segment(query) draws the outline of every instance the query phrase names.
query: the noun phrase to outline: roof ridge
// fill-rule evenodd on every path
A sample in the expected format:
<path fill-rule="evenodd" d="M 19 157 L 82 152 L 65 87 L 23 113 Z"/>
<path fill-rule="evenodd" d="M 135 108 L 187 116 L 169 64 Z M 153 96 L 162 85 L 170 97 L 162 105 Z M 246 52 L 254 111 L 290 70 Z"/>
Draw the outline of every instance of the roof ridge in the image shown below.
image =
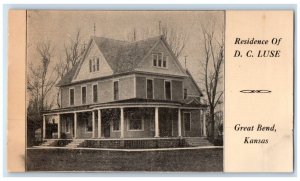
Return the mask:
<path fill-rule="evenodd" d="M 147 41 L 159 38 L 161 38 L 165 35 L 159 35 L 157 36 L 150 37 L 148 38 L 139 40 L 131 42 L 123 40 L 116 39 L 107 37 L 99 36 L 90 36 L 93 38 L 101 38 L 110 40 L 117 41 L 125 43 L 127 43 L 127 45 L 128 45 L 140 42 Z"/>
<path fill-rule="evenodd" d="M 120 40 L 107 37 L 97 36 L 92 36 L 92 38 L 100 38 L 114 41 L 118 41 L 124 43 L 129 43 L 127 44 L 132 43 L 124 40 Z"/>

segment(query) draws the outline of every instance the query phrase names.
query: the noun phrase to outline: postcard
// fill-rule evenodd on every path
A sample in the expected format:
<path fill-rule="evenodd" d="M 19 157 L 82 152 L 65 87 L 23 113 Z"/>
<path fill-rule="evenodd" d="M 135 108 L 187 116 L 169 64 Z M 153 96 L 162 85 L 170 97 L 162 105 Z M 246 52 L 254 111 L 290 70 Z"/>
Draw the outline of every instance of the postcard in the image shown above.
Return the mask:
<path fill-rule="evenodd" d="M 72 171 L 83 172 L 145 171 L 150 172 L 293 172 L 294 151 L 294 117 L 293 113 L 294 91 L 294 10 L 247 11 L 229 10 L 158 11 L 134 10 L 129 11 L 53 10 L 9 10 L 8 66 L 8 107 L 7 164 L 8 172 L 46 172 L 51 171 L 68 172 Z"/>

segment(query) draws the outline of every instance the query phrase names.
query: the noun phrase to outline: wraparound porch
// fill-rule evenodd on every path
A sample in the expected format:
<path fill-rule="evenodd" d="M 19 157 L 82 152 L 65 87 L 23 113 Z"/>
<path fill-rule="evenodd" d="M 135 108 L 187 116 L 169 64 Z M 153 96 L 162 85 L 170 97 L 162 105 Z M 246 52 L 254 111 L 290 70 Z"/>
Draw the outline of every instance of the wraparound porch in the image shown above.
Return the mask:
<path fill-rule="evenodd" d="M 206 136 L 206 120 L 203 108 L 198 108 L 171 106 L 132 105 L 128 106 L 110 107 L 95 107 L 90 109 L 71 111 L 64 111 L 44 114 L 43 123 L 43 139 L 102 139 L 115 138 L 119 139 L 130 138 L 158 138 L 175 137 Z"/>

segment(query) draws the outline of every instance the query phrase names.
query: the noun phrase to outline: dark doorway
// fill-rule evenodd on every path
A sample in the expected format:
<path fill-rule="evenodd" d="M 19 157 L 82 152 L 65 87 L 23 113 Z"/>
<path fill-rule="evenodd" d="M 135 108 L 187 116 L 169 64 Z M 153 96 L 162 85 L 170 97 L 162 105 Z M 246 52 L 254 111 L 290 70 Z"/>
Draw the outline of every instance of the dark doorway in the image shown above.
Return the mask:
<path fill-rule="evenodd" d="M 172 109 L 164 108 L 160 108 L 159 111 L 159 123 L 160 137 L 172 137 L 172 120 L 173 118 L 172 113 Z"/>

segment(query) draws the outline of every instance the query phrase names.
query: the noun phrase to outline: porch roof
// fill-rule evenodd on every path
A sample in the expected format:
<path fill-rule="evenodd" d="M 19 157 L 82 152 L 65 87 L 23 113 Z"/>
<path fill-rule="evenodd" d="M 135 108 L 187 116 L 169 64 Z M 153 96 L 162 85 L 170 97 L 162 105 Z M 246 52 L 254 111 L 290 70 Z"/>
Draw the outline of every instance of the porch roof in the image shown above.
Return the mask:
<path fill-rule="evenodd" d="M 200 104 L 195 104 L 194 102 L 190 104 L 183 102 L 168 100 L 143 99 L 133 98 L 134 99 L 130 99 L 115 101 L 106 103 L 88 104 L 90 105 L 77 106 L 62 108 L 55 109 L 44 111 L 43 114 L 57 113 L 64 112 L 64 113 L 69 112 L 76 112 L 91 111 L 97 109 L 119 108 L 122 107 L 126 108 L 127 107 L 160 107 L 181 108 L 193 108 L 197 109 L 202 108 L 206 108 L 207 106 L 208 105 Z"/>

